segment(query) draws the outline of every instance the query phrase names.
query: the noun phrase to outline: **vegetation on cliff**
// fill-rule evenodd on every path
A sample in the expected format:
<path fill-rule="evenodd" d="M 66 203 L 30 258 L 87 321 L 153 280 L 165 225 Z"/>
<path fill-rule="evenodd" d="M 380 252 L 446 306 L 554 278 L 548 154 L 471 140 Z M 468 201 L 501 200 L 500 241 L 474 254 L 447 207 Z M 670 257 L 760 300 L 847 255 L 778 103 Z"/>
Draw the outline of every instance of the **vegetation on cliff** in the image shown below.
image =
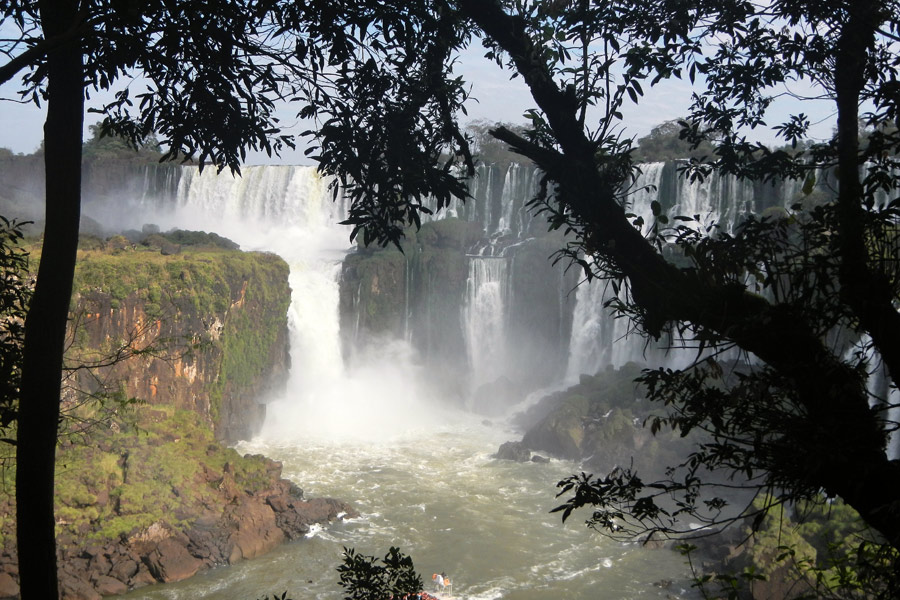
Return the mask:
<path fill-rule="evenodd" d="M 72 304 L 78 322 L 68 360 L 93 364 L 103 359 L 103 353 L 125 344 L 136 343 L 141 348 L 170 344 L 160 355 L 136 357 L 141 369 L 163 381 L 132 377 L 134 367 L 113 365 L 113 374 L 128 385 L 127 393 L 154 402 L 157 388 L 167 392 L 162 400 L 186 407 L 175 396 L 182 385 L 194 386 L 197 374 L 202 385 L 191 393 L 204 396 L 208 404 L 198 410 L 216 426 L 221 438 L 236 439 L 221 411 L 244 396 L 254 397 L 277 384 L 286 373 L 286 314 L 290 299 L 287 264 L 276 255 L 225 250 L 217 243 L 166 256 L 152 246 L 137 245 L 80 251 Z M 185 240 L 187 236 L 181 233 L 175 239 Z"/>
<path fill-rule="evenodd" d="M 216 440 L 249 436 L 264 414 L 257 395 L 284 379 L 287 363 L 288 266 L 276 255 L 228 250 L 229 241 L 200 232 L 150 233 L 180 247 L 175 254 L 163 254 L 157 245 L 122 243 L 123 237 L 83 239 L 71 305 L 72 321 L 63 407 L 67 419 L 57 456 L 56 533 L 62 560 L 61 580 L 63 597 L 89 598 L 156 581 L 172 581 L 188 576 L 198 569 L 254 556 L 282 541 L 302 534 L 310 522 L 332 519 L 350 508 L 333 501 L 307 500 L 296 486 L 280 479 L 280 465 L 262 457 L 242 457 Z M 4 497 L 0 533 L 0 575 L 15 584 L 16 564 L 13 491 L 15 468 L 2 470 Z M 34 258 L 40 259 L 40 244 L 30 246 Z"/>

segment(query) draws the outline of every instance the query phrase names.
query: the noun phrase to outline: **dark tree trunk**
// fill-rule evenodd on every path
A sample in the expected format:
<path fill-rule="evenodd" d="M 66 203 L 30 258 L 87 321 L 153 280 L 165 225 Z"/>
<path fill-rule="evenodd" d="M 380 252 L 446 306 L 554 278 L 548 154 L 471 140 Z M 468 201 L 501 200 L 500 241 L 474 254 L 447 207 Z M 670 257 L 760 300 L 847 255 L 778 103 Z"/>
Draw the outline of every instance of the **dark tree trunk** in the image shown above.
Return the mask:
<path fill-rule="evenodd" d="M 18 430 L 16 488 L 18 558 L 22 600 L 44 600 L 58 597 L 54 510 L 54 480 L 63 352 L 76 255 L 80 215 L 81 153 L 84 105 L 82 53 L 77 42 L 56 49 L 47 56 L 47 115 L 44 132 L 46 179 L 46 225 L 37 282 L 27 317 Z M 50 37 L 70 29 L 77 16 L 78 1 L 70 0 L 44 0 L 40 5 L 44 36 Z"/>

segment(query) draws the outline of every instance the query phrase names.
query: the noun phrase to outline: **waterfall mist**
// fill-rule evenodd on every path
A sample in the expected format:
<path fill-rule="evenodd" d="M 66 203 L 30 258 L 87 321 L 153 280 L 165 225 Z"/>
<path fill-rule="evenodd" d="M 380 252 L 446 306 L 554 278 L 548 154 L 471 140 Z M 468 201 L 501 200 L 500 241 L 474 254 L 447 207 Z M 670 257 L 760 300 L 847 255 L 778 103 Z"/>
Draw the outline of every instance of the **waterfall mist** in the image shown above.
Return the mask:
<path fill-rule="evenodd" d="M 183 168 L 172 198 L 143 195 L 127 203 L 89 202 L 90 211 L 108 227 L 139 229 L 148 222 L 166 230 L 172 228 L 213 231 L 238 243 L 242 249 L 275 252 L 289 264 L 292 301 L 289 311 L 291 370 L 285 392 L 277 397 L 258 399 L 267 403 L 267 418 L 261 435 L 279 440 L 336 439 L 377 441 L 425 427 L 445 416 L 409 342 L 399 338 L 384 337 L 346 360 L 342 351 L 338 309 L 341 262 L 350 250 L 349 227 L 338 225 L 347 212 L 340 196 L 334 203 L 326 181 L 312 167 L 246 167 L 238 177 L 208 169 Z"/>

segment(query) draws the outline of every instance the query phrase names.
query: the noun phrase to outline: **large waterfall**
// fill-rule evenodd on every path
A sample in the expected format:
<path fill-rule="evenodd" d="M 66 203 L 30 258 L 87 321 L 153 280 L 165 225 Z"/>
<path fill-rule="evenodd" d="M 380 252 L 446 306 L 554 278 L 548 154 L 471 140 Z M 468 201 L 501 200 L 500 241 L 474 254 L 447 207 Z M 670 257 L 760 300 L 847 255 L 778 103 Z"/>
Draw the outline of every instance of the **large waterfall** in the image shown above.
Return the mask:
<path fill-rule="evenodd" d="M 470 392 L 501 377 L 538 387 L 642 358 L 670 364 L 684 359 L 629 333 L 627 320 L 611 318 L 604 304 L 610 292 L 601 284 L 577 285 L 579 276 L 547 261 L 561 239 L 546 235 L 546 226 L 523 207 L 534 193 L 537 176 L 533 169 L 515 165 L 506 171 L 484 166 L 472 186 L 473 201 L 451 205 L 449 214 L 481 225 L 484 235 L 461 255 L 466 262 L 459 298 L 411 298 L 411 292 L 442 295 L 449 288 L 436 286 L 414 270 L 413 252 L 383 260 L 401 263 L 396 325 L 351 356 L 341 346 L 341 265 L 352 252 L 348 229 L 337 225 L 347 210 L 340 199 L 333 203 L 325 181 L 310 167 L 246 167 L 241 178 L 183 167 L 166 192 L 145 188 L 125 208 L 97 202 L 87 205 L 96 220 L 139 229 L 143 224 L 215 231 L 250 249 L 277 252 L 290 263 L 293 298 L 290 310 L 292 374 L 285 395 L 267 400 L 267 420 L 261 436 L 238 445 L 241 452 L 260 452 L 284 462 L 284 473 L 312 495 L 341 497 L 356 504 L 362 518 L 311 533 L 309 539 L 286 546 L 260 559 L 204 574 L 186 582 L 133 592 L 128 599 L 164 600 L 251 598 L 287 589 L 291 598 L 340 599 L 335 568 L 345 545 L 368 555 L 383 555 L 393 545 L 412 555 L 421 574 L 446 571 L 453 577 L 455 593 L 473 600 L 569 598 L 693 598 L 682 559 L 675 553 L 615 543 L 584 528 L 576 518 L 564 526 L 548 511 L 556 505 L 554 484 L 578 467 L 569 463 L 521 464 L 492 459 L 498 445 L 516 435 L 450 403 L 433 384 L 447 368 L 449 352 L 464 352 L 468 372 L 451 376 L 465 379 Z M 673 164 L 647 164 L 631 193 L 629 211 L 652 223 L 651 201 L 658 199 L 668 213 L 698 215 L 702 221 L 720 219 L 730 228 L 744 213 L 789 204 L 797 190 L 751 187 L 713 176 L 701 186 L 689 186 L 677 178 Z M 358 284 L 344 304 L 358 311 L 353 327 L 379 305 L 361 303 Z M 438 317 L 456 302 L 462 304 L 444 329 L 423 331 L 423 321 Z M 369 293 L 386 285 L 389 280 L 381 270 L 369 281 Z M 434 350 L 453 341 L 452 331 L 459 332 L 460 349 Z M 420 266 L 431 256 L 417 255 Z M 737 201 L 723 205 L 723 195 Z"/>
<path fill-rule="evenodd" d="M 682 367 L 691 357 L 662 343 L 650 343 L 631 332 L 628 319 L 615 318 L 605 306 L 613 290 L 602 282 L 579 285 L 579 271 L 549 264 L 549 256 L 565 242 L 548 236 L 542 218 L 531 215 L 525 204 L 536 194 L 539 174 L 534 168 L 513 164 L 504 169 L 482 165 L 470 185 L 471 199 L 465 203 L 456 201 L 438 218 L 455 217 L 481 225 L 482 237 L 464 250 L 468 264 L 465 284 L 457 300 L 427 298 L 428 294 L 448 294 L 447 289 L 423 284 L 409 257 L 404 264 L 401 316 L 386 340 L 381 330 L 375 347 L 363 348 L 362 353 L 401 356 L 425 369 L 468 364 L 467 371 L 455 373 L 469 393 L 499 378 L 526 379 L 532 388 L 576 381 L 579 375 L 637 360 Z M 154 168 L 130 186 L 131 202 L 88 203 L 86 212 L 113 226 L 139 228 L 146 221 L 162 226 L 213 230 L 238 242 L 246 249 L 267 249 L 283 256 L 291 263 L 294 303 L 292 307 L 294 376 L 304 380 L 320 379 L 323 373 L 341 379 L 348 348 L 341 349 L 339 303 L 341 262 L 350 249 L 348 228 L 337 225 L 347 212 L 341 197 L 334 203 L 327 183 L 310 167 L 245 167 L 241 177 L 183 166 L 175 178 Z M 722 231 L 731 231 L 747 213 L 761 214 L 774 207 L 788 207 L 800 198 L 800 182 L 756 184 L 714 175 L 701 184 L 692 184 L 679 174 L 677 163 L 641 164 L 641 172 L 626 194 L 627 211 L 642 219 L 647 232 L 654 222 L 652 203 L 657 200 L 670 218 L 676 215 L 695 216 L 699 227 L 715 222 Z M 357 316 L 344 323 L 344 342 L 362 337 L 358 325 L 364 309 L 356 298 L 351 301 Z M 449 322 L 435 329 L 435 320 L 448 319 L 447 303 L 458 302 L 458 323 Z M 827 194 L 829 179 L 820 173 L 816 186 Z M 418 297 L 411 297 L 414 283 L 419 283 Z M 465 357 L 447 359 L 463 350 Z"/>

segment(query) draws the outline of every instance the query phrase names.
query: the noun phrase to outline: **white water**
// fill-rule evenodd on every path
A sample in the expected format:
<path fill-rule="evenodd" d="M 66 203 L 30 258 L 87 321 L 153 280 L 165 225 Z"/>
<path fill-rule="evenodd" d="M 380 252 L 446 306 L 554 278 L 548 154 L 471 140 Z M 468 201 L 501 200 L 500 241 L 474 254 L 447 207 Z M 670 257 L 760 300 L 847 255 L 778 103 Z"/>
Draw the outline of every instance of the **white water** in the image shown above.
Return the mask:
<path fill-rule="evenodd" d="M 464 331 L 473 383 L 476 386 L 492 381 L 505 374 L 504 369 L 507 363 L 506 340 L 506 314 L 508 303 L 508 259 L 490 257 L 470 256 L 467 284 L 467 297 L 463 317 L 465 321 Z"/>
<path fill-rule="evenodd" d="M 258 559 L 206 572 L 184 582 L 139 589 L 123 597 L 129 600 L 251 600 L 283 591 L 296 600 L 337 600 L 342 597 L 336 570 L 345 546 L 367 555 L 383 556 L 392 545 L 411 555 L 418 571 L 429 584 L 431 573 L 445 571 L 452 577 L 455 597 L 473 600 L 555 600 L 561 598 L 604 600 L 694 598 L 686 589 L 684 560 L 677 553 L 616 543 L 587 529 L 577 516 L 564 526 L 549 510 L 557 503 L 553 497 L 554 483 L 571 472 L 575 465 L 555 461 L 548 464 L 518 463 L 493 459 L 489 456 L 510 434 L 484 425 L 467 415 L 456 413 L 377 442 L 333 441 L 299 431 L 293 440 L 278 442 L 259 440 L 237 446 L 240 452 L 263 453 L 284 462 L 284 474 L 300 484 L 308 495 L 352 498 L 362 517 L 316 530 L 309 538 L 285 545 Z M 656 584 L 666 580 L 675 580 L 667 589 Z"/>
<path fill-rule="evenodd" d="M 308 539 L 289 544 L 262 558 L 202 574 L 186 582 L 141 589 L 124 597 L 131 599 L 252 599 L 287 590 L 292 598 L 340 599 L 336 570 L 344 546 L 381 557 L 392 544 L 411 554 L 427 581 L 431 572 L 446 571 L 453 577 L 456 596 L 481 600 L 563 598 L 664 598 L 682 596 L 687 568 L 677 553 L 615 543 L 585 528 L 578 515 L 565 525 L 548 511 L 557 504 L 554 484 L 579 468 L 573 463 L 519 464 L 490 458 L 500 444 L 518 435 L 441 403 L 406 341 L 390 340 L 346 366 L 339 345 L 337 304 L 339 263 L 348 248 L 348 230 L 335 225 L 343 211 L 325 196 L 325 183 L 309 168 L 267 167 L 245 169 L 243 179 L 188 170 L 182 178 L 176 207 L 147 220 L 163 226 L 215 231 L 240 243 L 244 249 L 268 249 L 281 255 L 291 264 L 292 303 L 290 309 L 292 371 L 285 396 L 271 399 L 264 431 L 258 439 L 239 445 L 239 451 L 265 454 L 284 462 L 284 473 L 312 496 L 333 496 L 353 502 L 361 513 L 360 519 L 316 530 Z M 473 269 L 472 303 L 483 306 L 469 313 L 473 334 L 481 336 L 469 351 L 479 353 L 478 364 L 488 365 L 496 357 L 490 347 L 502 334 L 502 314 L 505 267 Z M 653 584 L 662 580 L 676 580 L 667 590 Z"/>

